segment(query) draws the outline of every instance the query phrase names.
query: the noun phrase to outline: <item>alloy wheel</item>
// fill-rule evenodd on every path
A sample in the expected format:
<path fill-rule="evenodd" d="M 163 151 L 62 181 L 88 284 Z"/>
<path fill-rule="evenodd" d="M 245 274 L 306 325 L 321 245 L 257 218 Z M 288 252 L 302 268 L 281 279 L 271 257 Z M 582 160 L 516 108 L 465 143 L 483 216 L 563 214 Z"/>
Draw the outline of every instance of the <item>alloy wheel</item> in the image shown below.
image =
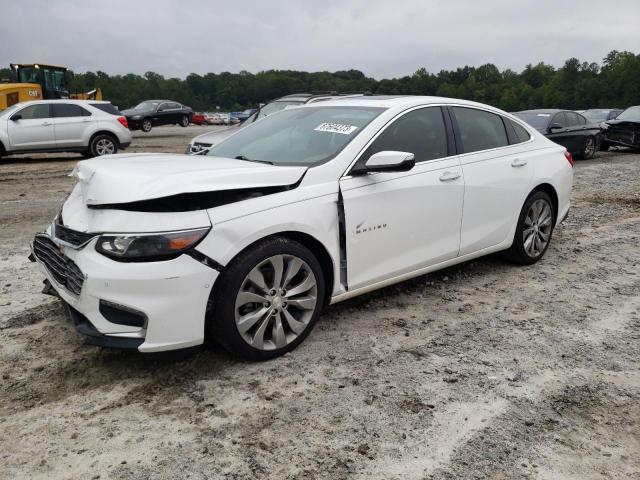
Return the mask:
<path fill-rule="evenodd" d="M 148 132 L 151 131 L 152 127 L 151 121 L 149 120 L 144 120 L 142 124 L 142 129 L 144 132 Z"/>
<path fill-rule="evenodd" d="M 544 251 L 550 239 L 552 228 L 552 210 L 548 202 L 543 199 L 538 199 L 532 204 L 527 213 L 524 220 L 523 239 L 525 252 L 530 258 L 535 258 L 541 255 Z"/>
<path fill-rule="evenodd" d="M 100 156 L 112 154 L 115 152 L 115 143 L 111 140 L 107 138 L 102 138 L 97 141 L 95 148 L 97 153 L 99 157 Z"/>
<path fill-rule="evenodd" d="M 296 256 L 283 254 L 270 257 L 253 268 L 245 278 L 237 295 L 235 303 L 235 322 L 239 333 L 248 344 L 259 350 L 273 350 L 283 348 L 292 342 L 305 331 L 312 318 L 318 302 L 318 290 L 316 278 L 310 266 L 304 261 Z"/>
<path fill-rule="evenodd" d="M 588 137 L 585 142 L 584 153 L 583 151 L 584 158 L 588 159 L 592 157 L 594 155 L 596 148 L 595 141 L 593 137 Z"/>

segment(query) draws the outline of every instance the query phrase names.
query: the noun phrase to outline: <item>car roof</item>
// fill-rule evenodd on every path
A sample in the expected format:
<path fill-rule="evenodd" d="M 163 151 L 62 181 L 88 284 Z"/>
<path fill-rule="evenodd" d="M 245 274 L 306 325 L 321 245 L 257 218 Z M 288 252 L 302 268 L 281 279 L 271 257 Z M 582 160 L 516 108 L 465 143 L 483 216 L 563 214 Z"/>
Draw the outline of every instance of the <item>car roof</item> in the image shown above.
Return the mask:
<path fill-rule="evenodd" d="M 56 104 L 60 103 L 75 104 L 83 105 L 102 104 L 111 104 L 111 101 L 99 100 L 87 100 L 65 99 L 50 99 L 46 100 L 37 100 L 22 102 L 16 104 L 20 106 L 25 106 L 37 104 Z"/>
<path fill-rule="evenodd" d="M 401 96 L 383 95 L 367 95 L 362 96 L 339 98 L 334 98 L 318 103 L 305 104 L 301 108 L 333 106 L 375 107 L 388 108 L 410 108 L 414 106 L 433 104 L 450 104 L 472 106 L 490 110 L 494 110 L 502 114 L 506 113 L 488 105 L 466 100 L 443 97 L 431 96 L 417 96 L 405 95 Z"/>
<path fill-rule="evenodd" d="M 529 110 L 525 110 L 514 113 L 527 113 L 546 114 L 552 114 L 560 112 L 568 111 L 572 111 L 571 110 L 561 109 L 533 109 Z"/>

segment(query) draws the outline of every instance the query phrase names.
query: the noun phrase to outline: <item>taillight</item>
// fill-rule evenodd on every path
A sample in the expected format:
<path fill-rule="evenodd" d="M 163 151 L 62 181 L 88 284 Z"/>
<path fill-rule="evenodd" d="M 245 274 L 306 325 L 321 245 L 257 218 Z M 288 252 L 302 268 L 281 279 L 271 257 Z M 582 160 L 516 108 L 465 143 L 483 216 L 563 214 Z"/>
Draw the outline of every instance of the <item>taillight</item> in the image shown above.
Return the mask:
<path fill-rule="evenodd" d="M 564 152 L 565 157 L 572 167 L 573 167 L 575 162 L 571 153 L 567 151 Z"/>
<path fill-rule="evenodd" d="M 120 124 L 121 124 L 126 128 L 128 128 L 128 123 L 126 117 L 122 116 L 121 116 L 116 120 L 118 120 Z"/>

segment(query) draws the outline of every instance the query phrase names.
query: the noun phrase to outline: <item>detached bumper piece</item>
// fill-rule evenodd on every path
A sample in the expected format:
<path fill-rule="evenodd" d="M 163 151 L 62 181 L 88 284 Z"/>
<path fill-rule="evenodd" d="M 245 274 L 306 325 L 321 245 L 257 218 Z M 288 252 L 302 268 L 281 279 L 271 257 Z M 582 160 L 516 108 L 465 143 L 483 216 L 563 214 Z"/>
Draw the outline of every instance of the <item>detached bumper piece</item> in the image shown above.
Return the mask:
<path fill-rule="evenodd" d="M 133 349 L 137 350 L 140 345 L 145 342 L 143 338 L 136 338 L 118 337 L 105 335 L 99 332 L 85 316 L 71 306 L 66 304 L 70 316 L 78 333 L 84 336 L 87 344 L 110 348 L 123 349 Z"/>
<path fill-rule="evenodd" d="M 62 253 L 59 248 L 50 238 L 45 235 L 35 235 L 33 247 L 33 252 L 37 258 L 41 261 L 58 284 L 65 286 L 69 291 L 75 295 L 79 295 L 81 291 L 84 281 L 84 275 L 76 264 Z"/>

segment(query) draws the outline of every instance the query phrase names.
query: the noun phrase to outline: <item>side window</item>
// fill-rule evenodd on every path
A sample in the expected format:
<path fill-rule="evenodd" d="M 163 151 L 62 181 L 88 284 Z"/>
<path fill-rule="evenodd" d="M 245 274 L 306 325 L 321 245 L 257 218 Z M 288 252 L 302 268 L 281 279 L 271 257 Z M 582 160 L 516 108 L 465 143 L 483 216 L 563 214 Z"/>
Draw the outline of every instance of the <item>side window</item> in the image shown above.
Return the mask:
<path fill-rule="evenodd" d="M 573 127 L 582 125 L 585 123 L 581 123 L 581 119 L 580 118 L 581 116 L 574 112 L 564 112 L 567 118 L 567 124 L 569 127 Z"/>
<path fill-rule="evenodd" d="M 578 119 L 578 124 L 581 125 L 585 125 L 588 123 L 586 118 L 582 115 L 576 113 L 575 115 L 577 115 Z"/>
<path fill-rule="evenodd" d="M 464 153 L 467 153 L 501 147 L 509 145 L 506 129 L 500 116 L 486 111 L 476 109 L 460 107 L 453 107 L 453 109 L 460 133 L 463 150 Z"/>
<path fill-rule="evenodd" d="M 560 112 L 555 115 L 552 120 L 550 124 L 550 125 L 554 124 L 554 123 L 559 125 L 564 128 L 568 126 L 568 120 L 565 114 L 565 112 Z"/>
<path fill-rule="evenodd" d="M 528 141 L 531 137 L 527 130 L 515 121 L 503 117 L 503 121 L 504 121 L 507 128 L 510 143 L 515 144 L 524 142 Z"/>
<path fill-rule="evenodd" d="M 168 110 L 169 108 L 169 104 L 167 103 L 161 103 L 158 107 L 157 111 L 159 112 Z"/>
<path fill-rule="evenodd" d="M 180 104 L 176 103 L 170 103 L 169 106 L 169 108 L 174 109 L 180 109 L 183 107 Z"/>
<path fill-rule="evenodd" d="M 29 106 L 21 110 L 17 113 L 22 116 L 22 119 L 39 119 L 50 118 L 49 104 L 38 104 Z"/>
<path fill-rule="evenodd" d="M 60 118 L 91 116 L 90 112 L 78 105 L 72 104 L 57 103 L 52 105 L 53 109 L 53 116 Z"/>
<path fill-rule="evenodd" d="M 442 109 L 438 107 L 428 107 L 411 111 L 397 119 L 382 132 L 371 145 L 360 161 L 365 162 L 372 154 L 384 151 L 401 151 L 413 153 L 417 162 L 446 157 L 447 153 L 447 138 Z"/>

